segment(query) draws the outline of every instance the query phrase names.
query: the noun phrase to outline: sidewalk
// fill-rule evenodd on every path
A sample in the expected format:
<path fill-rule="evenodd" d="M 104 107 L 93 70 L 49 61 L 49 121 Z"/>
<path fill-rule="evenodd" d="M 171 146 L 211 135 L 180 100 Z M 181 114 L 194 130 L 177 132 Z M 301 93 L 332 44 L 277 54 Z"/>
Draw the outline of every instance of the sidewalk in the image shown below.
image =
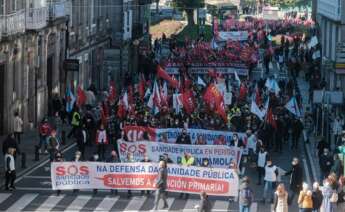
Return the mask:
<path fill-rule="evenodd" d="M 39 142 L 39 138 L 38 131 L 39 130 L 36 129 L 25 132 L 22 136 L 21 139 L 21 144 L 19 144 L 19 148 L 21 152 L 22 153 L 26 153 L 26 168 L 22 168 L 22 156 L 20 155 L 17 156 L 16 165 L 16 171 L 17 177 L 21 176 L 22 175 L 33 168 L 37 166 L 48 159 L 49 159 L 49 155 L 47 154 L 40 154 L 40 159 L 39 161 L 35 161 L 35 147 Z M 0 185 L 1 187 L 4 183 L 4 161 L 3 157 L 1 157 L 0 162 Z M 72 144 L 72 141 L 67 139 L 65 145 L 60 148 L 63 149 L 67 147 Z M 8 135 L 3 135 L 5 136 L 0 136 L 1 145 L 7 136 Z M 67 132 L 69 131 L 69 130 L 68 126 L 63 129 Z M 2 144 L 1 147 L 2 149 Z"/>

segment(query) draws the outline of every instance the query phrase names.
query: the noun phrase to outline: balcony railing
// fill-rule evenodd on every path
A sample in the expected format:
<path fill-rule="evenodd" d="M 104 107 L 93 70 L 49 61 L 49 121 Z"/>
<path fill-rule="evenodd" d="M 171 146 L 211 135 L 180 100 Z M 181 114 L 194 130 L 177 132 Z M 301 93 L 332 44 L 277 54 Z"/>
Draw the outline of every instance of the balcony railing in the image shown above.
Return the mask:
<path fill-rule="evenodd" d="M 55 2 L 50 5 L 49 13 L 49 17 L 51 21 L 52 20 L 70 15 L 71 7 L 72 6 L 70 1 L 63 1 L 61 2 Z"/>
<path fill-rule="evenodd" d="M 44 28 L 47 24 L 48 12 L 48 8 L 46 7 L 42 7 L 40 8 L 31 8 L 27 10 L 26 11 L 26 29 L 33 30 Z"/>
<path fill-rule="evenodd" d="M 11 14 L 0 16 L 0 37 L 3 36 L 11 35 L 13 34 L 25 32 L 25 10 L 21 10 Z"/>

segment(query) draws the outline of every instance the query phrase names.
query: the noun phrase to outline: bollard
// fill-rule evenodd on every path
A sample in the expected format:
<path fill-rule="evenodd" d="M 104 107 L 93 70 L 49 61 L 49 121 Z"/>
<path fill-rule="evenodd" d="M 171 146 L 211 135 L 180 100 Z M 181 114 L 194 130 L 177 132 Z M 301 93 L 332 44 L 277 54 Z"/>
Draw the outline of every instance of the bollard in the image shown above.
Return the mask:
<path fill-rule="evenodd" d="M 39 161 L 39 150 L 40 148 L 37 144 L 35 147 L 35 161 Z"/>
<path fill-rule="evenodd" d="M 23 152 L 21 155 L 21 168 L 25 169 L 26 167 L 26 153 Z"/>
<path fill-rule="evenodd" d="M 65 140 L 66 138 L 66 134 L 65 130 L 62 130 L 61 133 L 61 144 L 64 145 L 66 144 Z"/>

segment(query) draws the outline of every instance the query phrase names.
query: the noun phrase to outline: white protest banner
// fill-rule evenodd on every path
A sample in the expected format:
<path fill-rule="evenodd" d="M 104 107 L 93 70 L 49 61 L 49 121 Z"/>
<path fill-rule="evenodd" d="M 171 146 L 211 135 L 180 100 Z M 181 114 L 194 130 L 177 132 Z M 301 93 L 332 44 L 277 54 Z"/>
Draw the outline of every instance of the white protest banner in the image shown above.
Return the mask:
<path fill-rule="evenodd" d="M 224 41 L 229 41 L 227 40 L 236 41 L 246 41 L 248 38 L 248 32 L 246 31 L 220 31 L 219 34 L 219 38 Z"/>
<path fill-rule="evenodd" d="M 154 128 L 139 126 L 128 126 L 123 127 L 129 141 L 139 141 L 144 140 L 142 135 L 146 132 L 148 135 L 150 141 L 159 141 L 164 133 L 167 137 L 169 143 L 174 143 L 182 131 L 182 128 Z M 197 140 L 198 136 L 202 136 L 210 146 L 215 143 L 213 142 L 221 137 L 224 137 L 224 140 L 229 144 L 232 139 L 233 134 L 235 133 L 245 142 L 247 138 L 245 133 L 241 133 L 225 131 L 210 130 L 202 129 L 188 129 L 187 132 L 191 138 L 192 144 L 195 144 L 196 140 Z"/>
<path fill-rule="evenodd" d="M 114 189 L 137 190 L 156 190 L 156 183 L 159 169 L 157 163 L 113 163 L 91 162 L 53 162 L 51 165 L 51 172 L 52 190 L 59 190 L 84 189 Z M 234 170 L 228 169 L 195 167 L 195 166 L 186 167 L 172 164 L 168 164 L 168 169 L 167 190 L 173 192 L 194 193 L 199 194 L 204 191 L 209 195 L 220 196 L 238 196 L 239 182 L 238 176 Z"/>
<path fill-rule="evenodd" d="M 126 161 L 127 156 L 130 152 L 133 156 L 134 160 L 138 162 L 144 159 L 145 154 L 153 161 L 159 161 L 160 158 L 166 155 L 175 163 L 180 163 L 183 156 L 186 152 L 191 154 L 195 159 L 195 165 L 200 166 L 202 165 L 202 159 L 207 158 L 211 167 L 216 167 L 227 168 L 233 160 L 238 166 L 241 159 L 242 153 L 242 149 L 237 147 L 230 147 L 222 145 L 193 145 L 175 144 L 158 142 L 142 141 L 132 142 L 118 141 L 119 156 L 121 161 Z"/>

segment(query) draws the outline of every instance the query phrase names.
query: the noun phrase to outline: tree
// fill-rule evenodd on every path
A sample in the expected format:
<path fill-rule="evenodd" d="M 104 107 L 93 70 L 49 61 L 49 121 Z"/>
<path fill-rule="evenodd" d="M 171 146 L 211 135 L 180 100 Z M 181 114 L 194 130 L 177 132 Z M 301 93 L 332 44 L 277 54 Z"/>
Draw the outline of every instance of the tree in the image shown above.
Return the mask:
<path fill-rule="evenodd" d="M 194 11 L 195 9 L 203 7 L 204 3 L 204 0 L 173 0 L 174 4 L 175 7 L 180 10 L 184 10 L 185 11 L 187 15 L 188 25 L 195 25 L 194 20 Z"/>

